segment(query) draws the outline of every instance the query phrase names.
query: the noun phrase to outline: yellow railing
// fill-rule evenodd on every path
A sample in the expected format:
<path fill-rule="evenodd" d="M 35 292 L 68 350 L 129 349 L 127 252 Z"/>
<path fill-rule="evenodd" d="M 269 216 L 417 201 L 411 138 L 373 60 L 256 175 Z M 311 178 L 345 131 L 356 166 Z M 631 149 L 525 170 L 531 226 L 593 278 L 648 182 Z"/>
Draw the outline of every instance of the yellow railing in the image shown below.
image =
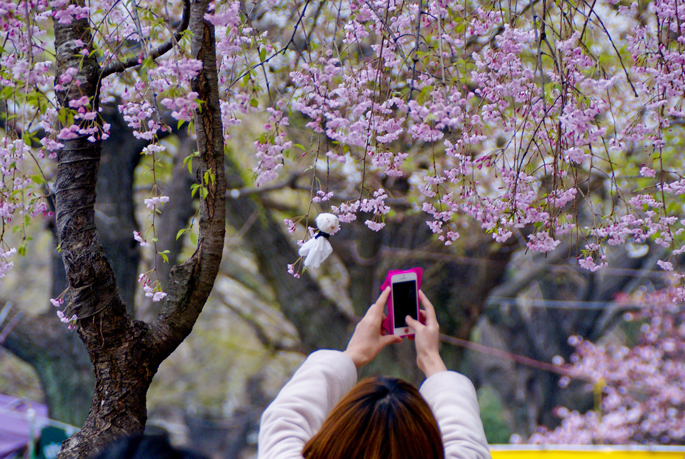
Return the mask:
<path fill-rule="evenodd" d="M 548 446 L 528 445 L 491 445 L 492 459 L 616 459 L 685 459 L 685 447 L 680 446 L 574 446 L 553 445 Z"/>

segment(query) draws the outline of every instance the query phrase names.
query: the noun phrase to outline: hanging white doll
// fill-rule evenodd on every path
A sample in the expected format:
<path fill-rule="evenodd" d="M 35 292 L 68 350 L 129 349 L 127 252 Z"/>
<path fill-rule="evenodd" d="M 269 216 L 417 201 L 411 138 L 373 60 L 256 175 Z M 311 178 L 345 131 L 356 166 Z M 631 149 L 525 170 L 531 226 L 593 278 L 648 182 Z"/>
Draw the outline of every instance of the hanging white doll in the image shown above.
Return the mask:
<path fill-rule="evenodd" d="M 329 213 L 321 213 L 316 217 L 315 221 L 318 231 L 315 236 L 301 246 L 298 252 L 300 256 L 305 256 L 304 267 L 318 268 L 321 264 L 332 252 L 332 248 L 328 239 L 331 235 L 336 233 L 340 229 L 338 217 L 333 214 Z"/>

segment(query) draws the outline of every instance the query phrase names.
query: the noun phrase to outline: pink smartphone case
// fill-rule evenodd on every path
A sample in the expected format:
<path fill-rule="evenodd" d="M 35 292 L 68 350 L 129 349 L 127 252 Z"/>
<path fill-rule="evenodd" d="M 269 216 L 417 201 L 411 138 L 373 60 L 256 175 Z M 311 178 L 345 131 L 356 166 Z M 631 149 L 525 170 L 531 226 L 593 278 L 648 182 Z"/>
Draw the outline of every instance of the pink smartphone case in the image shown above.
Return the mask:
<path fill-rule="evenodd" d="M 411 272 L 416 273 L 417 279 L 417 289 L 421 288 L 422 275 L 423 271 L 421 267 L 417 267 L 406 270 L 390 270 L 388 273 L 384 282 L 381 286 L 381 292 L 391 285 L 391 277 L 398 274 L 410 273 Z M 388 313 L 382 325 L 383 329 L 389 334 L 393 334 L 394 328 L 394 321 L 392 303 L 392 295 L 389 295 L 387 303 L 388 309 Z M 408 335 L 400 335 L 403 337 L 413 336 L 413 333 Z"/>

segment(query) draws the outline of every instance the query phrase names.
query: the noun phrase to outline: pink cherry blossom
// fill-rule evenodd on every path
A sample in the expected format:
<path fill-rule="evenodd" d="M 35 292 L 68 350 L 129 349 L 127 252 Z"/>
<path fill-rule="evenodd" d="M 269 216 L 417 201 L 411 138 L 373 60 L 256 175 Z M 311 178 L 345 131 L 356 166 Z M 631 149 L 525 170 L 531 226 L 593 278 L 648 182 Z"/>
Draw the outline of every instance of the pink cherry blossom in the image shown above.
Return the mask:
<path fill-rule="evenodd" d="M 165 203 L 169 201 L 169 197 L 167 196 L 161 195 L 163 196 L 156 196 L 149 198 L 145 199 L 144 202 L 147 208 L 151 209 L 155 209 L 155 206 Z"/>
<path fill-rule="evenodd" d="M 143 247 L 150 246 L 150 245 L 141 235 L 138 231 L 133 231 L 134 239 L 135 240 L 140 243 L 140 246 Z M 141 281 L 140 277 L 139 279 L 139 283 Z"/>

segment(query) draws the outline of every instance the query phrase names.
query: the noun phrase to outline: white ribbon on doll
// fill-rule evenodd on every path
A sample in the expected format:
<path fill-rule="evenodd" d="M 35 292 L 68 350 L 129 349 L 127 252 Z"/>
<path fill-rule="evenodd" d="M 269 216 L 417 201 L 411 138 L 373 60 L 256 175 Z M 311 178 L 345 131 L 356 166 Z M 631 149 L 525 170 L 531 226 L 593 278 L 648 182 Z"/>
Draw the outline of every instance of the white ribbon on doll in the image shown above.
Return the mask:
<path fill-rule="evenodd" d="M 321 264 L 332 252 L 332 248 L 328 238 L 340 229 L 338 217 L 333 214 L 329 213 L 320 213 L 315 220 L 316 225 L 319 230 L 316 235 L 301 246 L 298 252 L 300 256 L 305 256 L 304 265 L 306 267 L 318 268 Z"/>

